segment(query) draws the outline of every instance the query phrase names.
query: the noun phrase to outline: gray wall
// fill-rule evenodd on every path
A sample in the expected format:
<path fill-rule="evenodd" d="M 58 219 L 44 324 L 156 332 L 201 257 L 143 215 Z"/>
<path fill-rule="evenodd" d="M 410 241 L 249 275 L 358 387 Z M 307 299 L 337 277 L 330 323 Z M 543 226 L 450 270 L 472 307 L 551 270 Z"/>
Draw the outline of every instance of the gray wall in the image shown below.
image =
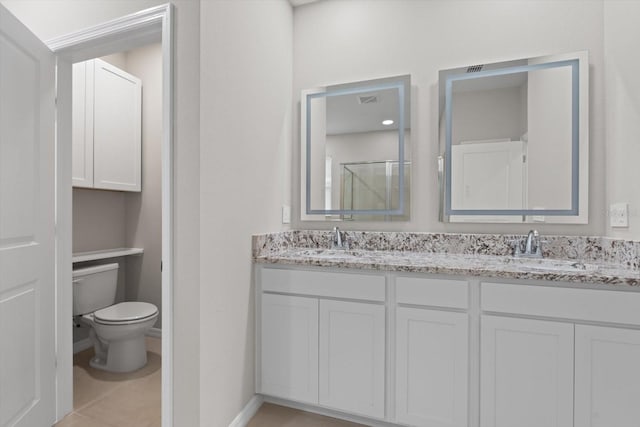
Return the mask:
<path fill-rule="evenodd" d="M 640 27 L 637 22 L 640 15 L 640 1 L 606 0 L 604 4 L 605 35 L 604 40 L 605 54 L 606 102 L 606 134 L 607 148 L 606 152 L 607 174 L 607 203 L 629 202 L 629 228 L 610 228 L 607 221 L 607 235 L 640 240 L 640 192 L 637 187 L 640 180 L 640 168 L 637 164 L 640 160 L 640 57 L 637 53 L 640 36 Z"/>
<path fill-rule="evenodd" d="M 125 243 L 127 247 L 144 247 L 144 256 L 127 257 L 125 299 L 131 301 L 142 301 L 152 303 L 161 308 L 162 289 L 161 285 L 162 213 L 161 198 L 162 194 L 161 181 L 162 164 L 161 151 L 162 125 L 162 62 L 161 44 L 154 44 L 126 53 L 126 70 L 143 81 L 142 100 L 142 193 L 125 193 Z M 161 316 L 154 327 L 162 328 Z"/>
<path fill-rule="evenodd" d="M 281 229 L 281 205 L 289 199 L 291 162 L 288 154 L 291 146 L 292 18 L 291 7 L 287 1 L 246 0 L 242 1 L 202 1 L 201 6 L 201 155 L 200 160 L 201 246 L 201 282 L 200 317 L 202 328 L 200 344 L 202 357 L 200 373 L 201 426 L 227 427 L 254 394 L 254 310 L 250 234 Z"/>

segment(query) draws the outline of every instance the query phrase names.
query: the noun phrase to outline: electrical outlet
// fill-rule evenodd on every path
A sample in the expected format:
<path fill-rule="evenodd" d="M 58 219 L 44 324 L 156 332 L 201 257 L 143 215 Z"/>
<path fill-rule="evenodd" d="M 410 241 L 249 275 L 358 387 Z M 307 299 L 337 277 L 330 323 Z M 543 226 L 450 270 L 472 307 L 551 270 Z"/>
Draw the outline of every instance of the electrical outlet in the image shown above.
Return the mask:
<path fill-rule="evenodd" d="M 282 205 L 282 223 L 285 224 L 290 224 L 291 220 L 291 207 L 288 205 Z"/>
<path fill-rule="evenodd" d="M 609 213 L 610 225 L 612 227 L 628 227 L 628 203 L 615 203 L 610 205 Z"/>

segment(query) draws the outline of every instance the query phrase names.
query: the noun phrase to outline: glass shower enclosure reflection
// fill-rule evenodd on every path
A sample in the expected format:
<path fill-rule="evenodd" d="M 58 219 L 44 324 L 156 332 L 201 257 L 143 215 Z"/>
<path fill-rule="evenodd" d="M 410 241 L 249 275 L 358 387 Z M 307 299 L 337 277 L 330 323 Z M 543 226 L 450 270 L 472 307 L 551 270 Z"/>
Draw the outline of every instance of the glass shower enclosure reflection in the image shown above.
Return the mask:
<path fill-rule="evenodd" d="M 400 191 L 399 186 L 399 162 L 394 160 L 386 161 L 340 163 L 341 176 L 340 210 L 376 209 L 381 210 L 390 209 L 398 204 Z M 386 215 L 384 221 L 409 221 L 410 204 L 410 162 L 406 161 L 404 165 L 404 189 L 406 206 L 404 215 L 398 216 Z M 380 215 L 341 215 L 342 220 L 380 220 Z"/>

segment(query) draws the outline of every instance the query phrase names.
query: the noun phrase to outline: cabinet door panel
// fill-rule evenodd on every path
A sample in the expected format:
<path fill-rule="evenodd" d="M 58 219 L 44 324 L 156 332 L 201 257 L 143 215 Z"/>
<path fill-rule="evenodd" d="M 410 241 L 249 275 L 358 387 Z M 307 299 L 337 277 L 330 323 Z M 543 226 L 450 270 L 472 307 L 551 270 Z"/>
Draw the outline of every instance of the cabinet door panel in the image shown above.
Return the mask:
<path fill-rule="evenodd" d="M 73 64 L 72 79 L 72 182 L 74 187 L 80 187 L 93 188 L 93 178 L 93 90 L 87 89 L 93 87 L 93 73 L 87 73 L 87 66 L 92 67 L 92 61 L 88 61 Z"/>
<path fill-rule="evenodd" d="M 318 303 L 317 299 L 280 295 L 262 294 L 261 349 L 261 393 L 307 403 L 318 404 Z"/>
<path fill-rule="evenodd" d="M 573 325 L 565 323 L 489 316 L 481 316 L 481 427 L 573 427 L 573 348 L 574 340 Z"/>
<path fill-rule="evenodd" d="M 94 63 L 94 188 L 127 191 L 141 191 L 141 80 L 103 61 L 96 59 Z"/>
<path fill-rule="evenodd" d="M 638 427 L 640 423 L 640 406 L 637 401 L 640 394 L 640 331 L 616 328 L 576 325 L 576 359 L 575 366 L 576 384 L 575 405 L 576 426 L 583 427 Z"/>
<path fill-rule="evenodd" d="M 401 307 L 397 309 L 396 398 L 396 416 L 398 421 L 406 425 L 429 427 L 462 427 L 468 424 L 468 314 Z"/>
<path fill-rule="evenodd" d="M 385 372 L 385 307 L 381 305 L 328 300 L 320 300 L 320 338 L 319 379 L 320 389 L 319 400 L 320 404 L 332 408 L 375 418 L 384 418 Z"/>

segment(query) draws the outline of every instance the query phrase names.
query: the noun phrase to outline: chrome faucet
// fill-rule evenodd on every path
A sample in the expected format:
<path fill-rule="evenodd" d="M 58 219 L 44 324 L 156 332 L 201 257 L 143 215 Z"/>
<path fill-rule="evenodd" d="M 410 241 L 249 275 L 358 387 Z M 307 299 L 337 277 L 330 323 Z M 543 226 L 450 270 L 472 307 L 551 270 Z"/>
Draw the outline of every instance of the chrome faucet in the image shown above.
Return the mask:
<path fill-rule="evenodd" d="M 348 245 L 347 241 L 342 238 L 342 235 L 338 227 L 334 227 L 333 232 L 332 246 L 331 244 L 332 249 L 348 249 Z"/>
<path fill-rule="evenodd" d="M 538 230 L 530 230 L 525 240 L 525 247 L 524 252 L 520 252 L 520 245 L 519 241 L 514 252 L 514 256 L 527 257 L 538 258 L 542 258 L 541 242 L 539 236 Z"/>

